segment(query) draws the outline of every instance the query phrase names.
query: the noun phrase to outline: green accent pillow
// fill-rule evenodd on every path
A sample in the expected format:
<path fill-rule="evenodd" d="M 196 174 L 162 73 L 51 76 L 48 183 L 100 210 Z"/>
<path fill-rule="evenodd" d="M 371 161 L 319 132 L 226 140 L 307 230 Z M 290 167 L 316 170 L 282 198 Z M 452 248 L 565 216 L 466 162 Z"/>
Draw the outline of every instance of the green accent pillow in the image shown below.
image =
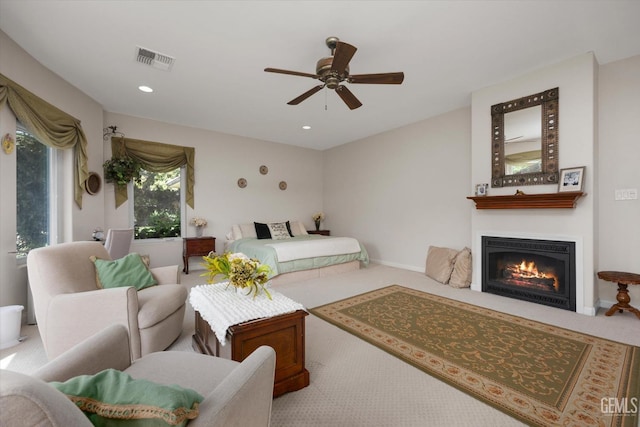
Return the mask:
<path fill-rule="evenodd" d="M 133 286 L 138 290 L 158 284 L 144 263 L 140 255 L 136 253 L 130 253 L 124 257 L 116 260 L 104 260 L 91 256 L 90 258 L 94 263 L 96 270 L 96 278 L 98 287 L 103 288 L 109 288 Z"/>
<path fill-rule="evenodd" d="M 51 382 L 50 384 L 68 397 L 89 419 L 96 426 L 111 426 L 115 425 L 132 426 L 185 426 L 189 420 L 197 418 L 199 411 L 199 403 L 205 398 L 195 391 L 175 385 L 164 385 L 141 379 L 134 379 L 124 372 L 113 369 L 108 369 L 93 375 L 84 375 L 72 378 L 64 382 Z"/>

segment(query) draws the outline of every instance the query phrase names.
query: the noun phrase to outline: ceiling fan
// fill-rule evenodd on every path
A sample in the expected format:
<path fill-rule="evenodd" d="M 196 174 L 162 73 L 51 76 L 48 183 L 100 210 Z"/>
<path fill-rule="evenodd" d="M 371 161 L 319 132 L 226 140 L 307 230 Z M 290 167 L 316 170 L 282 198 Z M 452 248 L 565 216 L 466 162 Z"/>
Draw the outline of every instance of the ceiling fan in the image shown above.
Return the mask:
<path fill-rule="evenodd" d="M 331 51 L 332 56 L 323 58 L 317 62 L 315 74 L 272 68 L 265 68 L 264 72 L 268 72 L 307 77 L 319 80 L 323 83 L 316 86 L 286 104 L 291 105 L 297 105 L 325 87 L 336 90 L 335 91 L 351 110 L 358 108 L 363 105 L 348 88 L 340 83 L 367 84 L 402 84 L 404 77 L 404 72 L 350 75 L 348 64 L 358 48 L 343 42 L 336 37 L 330 37 L 326 39 L 326 44 Z"/>

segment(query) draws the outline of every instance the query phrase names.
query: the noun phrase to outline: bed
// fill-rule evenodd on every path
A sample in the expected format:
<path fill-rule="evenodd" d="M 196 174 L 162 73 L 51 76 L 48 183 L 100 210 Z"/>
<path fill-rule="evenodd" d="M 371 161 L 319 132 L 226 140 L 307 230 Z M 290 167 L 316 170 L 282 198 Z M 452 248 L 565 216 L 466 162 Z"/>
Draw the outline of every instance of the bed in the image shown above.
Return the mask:
<path fill-rule="evenodd" d="M 308 234 L 303 224 L 298 221 L 288 221 L 277 223 L 254 223 L 233 225 L 231 231 L 227 236 L 225 247 L 226 251 L 243 253 L 251 258 L 255 258 L 270 266 L 273 272 L 272 283 L 279 284 L 316 277 L 326 276 L 360 268 L 361 264 L 366 266 L 369 262 L 368 255 L 363 245 L 356 239 L 349 237 L 336 237 Z"/>

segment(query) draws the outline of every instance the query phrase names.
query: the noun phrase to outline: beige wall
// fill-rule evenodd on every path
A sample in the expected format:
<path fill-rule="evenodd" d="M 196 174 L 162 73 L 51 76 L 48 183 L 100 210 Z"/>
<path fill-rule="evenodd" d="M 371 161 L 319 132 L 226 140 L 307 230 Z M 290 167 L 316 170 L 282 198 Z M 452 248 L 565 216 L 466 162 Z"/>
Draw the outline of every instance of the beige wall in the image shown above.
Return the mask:
<path fill-rule="evenodd" d="M 195 209 L 187 208 L 186 221 L 198 215 L 207 219 L 208 223 L 205 233 L 216 237 L 216 251 L 224 250 L 225 236 L 235 223 L 296 220 L 303 221 L 310 229 L 313 223 L 311 216 L 322 208 L 322 152 L 314 150 L 154 121 L 113 113 L 104 113 L 105 126 L 116 125 L 127 137 L 193 147 L 196 151 L 195 162 Z M 150 255 L 154 265 L 181 264 L 182 239 L 168 239 L 161 241 L 136 242 L 132 249 Z M 129 202 L 115 209 L 113 184 L 107 184 L 104 191 L 105 205 L 105 229 L 128 227 Z M 249 184 L 243 190 L 237 186 L 238 178 L 245 178 Z M 104 142 L 105 159 L 111 156 L 110 142 Z M 186 236 L 195 236 L 195 228 L 187 223 Z M 268 173 L 264 176 L 258 171 L 261 165 L 268 166 Z M 287 190 L 280 190 L 278 185 L 281 180 L 287 182 Z M 193 257 L 190 266 L 198 269 L 198 259 Z"/>
<path fill-rule="evenodd" d="M 471 204 L 465 197 L 470 194 L 470 151 L 471 125 L 469 108 L 463 108 L 427 120 L 325 151 L 324 170 L 324 202 L 327 227 L 336 235 L 354 235 L 364 243 L 372 260 L 386 264 L 423 272 L 428 247 L 432 245 L 460 249 L 471 244 L 470 233 Z"/>
<path fill-rule="evenodd" d="M 599 270 L 615 270 L 632 272 L 640 274 L 640 199 L 621 201 L 614 201 L 615 189 L 636 189 L 640 192 L 640 144 L 637 139 L 640 134 L 640 55 L 600 66 L 599 79 L 599 171 L 597 183 L 599 195 L 599 244 L 597 248 L 598 266 Z M 597 280 L 600 299 L 609 303 L 615 302 L 616 285 L 608 282 Z M 630 286 L 631 304 L 636 307 L 640 307 L 640 286 Z"/>

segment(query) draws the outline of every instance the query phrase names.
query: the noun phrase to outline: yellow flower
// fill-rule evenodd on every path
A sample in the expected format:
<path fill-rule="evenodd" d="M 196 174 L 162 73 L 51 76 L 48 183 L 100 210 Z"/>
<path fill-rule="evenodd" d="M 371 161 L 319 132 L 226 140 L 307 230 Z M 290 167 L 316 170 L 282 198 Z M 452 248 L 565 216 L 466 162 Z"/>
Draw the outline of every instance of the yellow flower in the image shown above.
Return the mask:
<path fill-rule="evenodd" d="M 257 296 L 260 291 L 264 291 L 270 300 L 271 296 L 265 286 L 269 279 L 269 275 L 272 271 L 268 265 L 262 264 L 256 259 L 252 259 L 241 253 L 232 253 L 226 252 L 220 256 L 213 253 L 203 257 L 204 262 L 203 266 L 209 271 L 201 275 L 208 276 L 207 283 L 214 283 L 215 276 L 221 276 L 228 280 L 228 286 L 243 289 L 248 288 L 247 295 L 252 293 L 254 298 Z"/>

